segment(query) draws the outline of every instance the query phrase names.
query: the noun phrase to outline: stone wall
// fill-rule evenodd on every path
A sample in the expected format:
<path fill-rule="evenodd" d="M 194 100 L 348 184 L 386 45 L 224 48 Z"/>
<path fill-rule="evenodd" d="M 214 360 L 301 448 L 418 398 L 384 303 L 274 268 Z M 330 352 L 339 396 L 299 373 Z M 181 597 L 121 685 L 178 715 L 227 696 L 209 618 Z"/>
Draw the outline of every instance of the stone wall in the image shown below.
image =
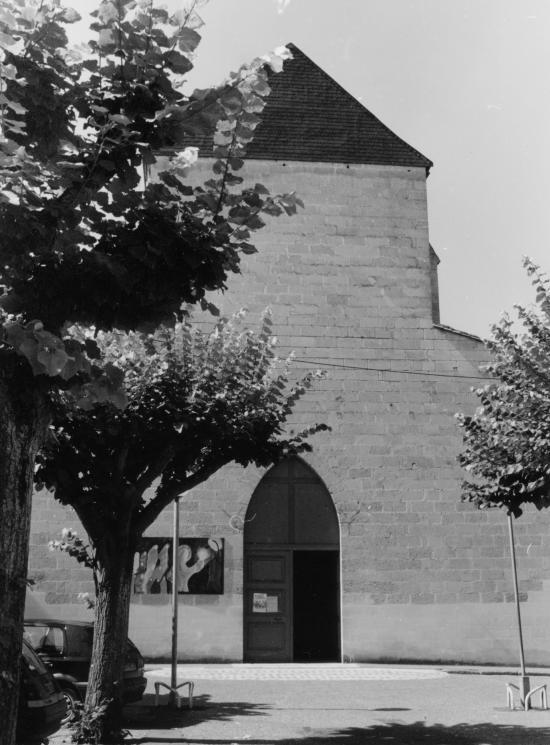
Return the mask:
<path fill-rule="evenodd" d="M 508 663 L 518 659 L 506 518 L 499 511 L 481 512 L 460 501 L 461 472 L 455 461 L 461 444 L 453 414 L 472 410 L 476 402 L 469 389 L 484 382 L 478 369 L 487 354 L 478 339 L 433 323 L 433 264 L 430 260 L 424 169 L 392 167 L 253 162 L 246 165 L 250 180 L 266 183 L 273 192 L 296 189 L 307 205 L 296 217 L 272 219 L 256 238 L 259 254 L 243 259 L 243 276 L 231 278 L 227 295 L 212 298 L 226 313 L 248 305 L 252 324 L 265 306 L 271 306 L 281 354 L 295 350 L 297 370 L 323 367 L 328 376 L 301 402 L 291 427 L 324 420 L 333 430 L 314 437 L 314 452 L 305 458 L 327 485 L 336 506 L 341 526 L 342 645 L 344 659 Z M 192 596 L 180 602 L 180 657 L 197 660 L 242 660 L 242 536 L 238 523 L 262 474 L 255 469 L 229 467 L 182 499 L 181 535 L 223 535 L 226 540 L 225 594 L 218 596 Z M 549 516 L 528 511 L 516 527 L 527 662 L 550 663 L 550 612 L 544 602 L 550 567 Z M 76 603 L 76 593 L 89 586 L 89 577 L 46 551 L 43 544 L 63 525 L 72 523 L 67 511 L 39 497 L 34 511 L 31 570 L 43 573 L 32 600 L 52 614 L 86 614 Z M 132 603 L 131 635 L 147 655 L 160 658 L 170 653 L 170 598 L 155 595 Z M 165 512 L 148 534 L 171 535 L 171 511 Z"/>

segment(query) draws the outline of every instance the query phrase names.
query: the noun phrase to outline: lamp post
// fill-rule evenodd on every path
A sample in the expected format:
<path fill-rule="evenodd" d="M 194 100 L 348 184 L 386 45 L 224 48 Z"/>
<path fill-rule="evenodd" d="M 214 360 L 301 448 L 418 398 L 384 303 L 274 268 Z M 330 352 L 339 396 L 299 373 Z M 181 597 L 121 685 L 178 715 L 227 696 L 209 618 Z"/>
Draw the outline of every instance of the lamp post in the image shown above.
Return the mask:
<path fill-rule="evenodd" d="M 513 527 L 512 514 L 508 513 L 508 520 L 510 547 L 513 574 L 515 601 L 519 639 L 520 659 L 520 664 L 521 668 L 519 685 L 520 697 L 522 703 L 526 701 L 530 688 L 529 678 L 526 674 L 525 667 L 523 640 L 518 583 L 516 561 L 515 547 Z"/>
<path fill-rule="evenodd" d="M 160 688 L 167 688 L 169 691 L 169 705 L 179 708 L 181 704 L 181 698 L 178 690 L 186 685 L 188 688 L 188 705 L 190 709 L 193 707 L 193 699 L 194 683 L 191 681 L 185 681 L 178 684 L 177 679 L 178 647 L 177 643 L 178 629 L 178 592 L 179 526 L 179 495 L 174 499 L 173 522 L 173 541 L 172 564 L 172 628 L 171 661 L 171 681 L 170 686 L 163 682 L 159 681 L 155 682 L 155 705 L 159 706 L 159 700 Z"/>
<path fill-rule="evenodd" d="M 174 499 L 173 522 L 173 544 L 172 567 L 172 634 L 171 657 L 171 680 L 170 701 L 175 707 L 178 703 L 177 696 L 177 656 L 178 648 L 177 644 L 178 624 L 178 568 L 179 526 L 179 495 Z"/>

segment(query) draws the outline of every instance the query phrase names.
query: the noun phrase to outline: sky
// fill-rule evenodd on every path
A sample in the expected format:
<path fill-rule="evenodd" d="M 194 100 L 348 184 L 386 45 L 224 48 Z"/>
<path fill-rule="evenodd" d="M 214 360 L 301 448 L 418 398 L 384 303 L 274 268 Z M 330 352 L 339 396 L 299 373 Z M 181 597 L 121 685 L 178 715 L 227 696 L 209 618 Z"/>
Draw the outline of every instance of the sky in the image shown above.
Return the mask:
<path fill-rule="evenodd" d="M 241 64 L 291 41 L 399 136 L 435 162 L 427 182 L 430 240 L 441 260 L 439 268 L 441 322 L 486 338 L 493 323 L 516 303 L 530 304 L 535 294 L 522 267 L 522 256 L 528 255 L 550 273 L 550 4 L 546 0 L 211 0 L 201 5 L 200 14 L 206 24 L 199 30 L 203 38 L 189 80 L 196 88 L 218 83 Z M 95 8 L 94 0 L 74 0 L 68 3 L 80 11 Z M 167 0 L 169 8 L 185 6 L 184 0 Z"/>

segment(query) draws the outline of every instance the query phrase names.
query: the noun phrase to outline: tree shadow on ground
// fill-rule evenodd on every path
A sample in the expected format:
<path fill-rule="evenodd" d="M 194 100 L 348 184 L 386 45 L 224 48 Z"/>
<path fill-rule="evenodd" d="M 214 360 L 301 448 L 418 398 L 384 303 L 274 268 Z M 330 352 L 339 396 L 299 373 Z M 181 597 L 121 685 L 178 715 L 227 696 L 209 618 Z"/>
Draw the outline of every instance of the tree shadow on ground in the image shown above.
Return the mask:
<path fill-rule="evenodd" d="M 210 695 L 205 695 L 194 697 L 192 710 L 188 708 L 185 696 L 179 710 L 166 705 L 167 696 L 162 696 L 162 705 L 155 707 L 155 696 L 147 693 L 138 704 L 129 706 L 124 709 L 124 726 L 134 732 L 142 730 L 164 730 L 188 728 L 205 721 L 231 721 L 234 717 L 254 715 L 258 716 L 265 715 L 272 707 L 267 704 L 258 704 L 243 702 L 210 702 Z M 125 743 L 139 742 L 139 740 L 125 740 Z"/>
<path fill-rule="evenodd" d="M 125 741 L 129 745 L 164 743 L 176 745 L 283 745 L 529 745 L 547 745 L 550 741 L 550 727 L 538 728 L 493 723 L 463 724 L 448 726 L 440 724 L 428 724 L 419 721 L 412 723 L 393 722 L 373 724 L 369 726 L 344 728 L 339 730 L 303 728 L 303 736 L 281 739 L 275 737 L 271 739 L 258 739 L 253 737 L 220 739 L 153 736 L 129 739 Z"/>

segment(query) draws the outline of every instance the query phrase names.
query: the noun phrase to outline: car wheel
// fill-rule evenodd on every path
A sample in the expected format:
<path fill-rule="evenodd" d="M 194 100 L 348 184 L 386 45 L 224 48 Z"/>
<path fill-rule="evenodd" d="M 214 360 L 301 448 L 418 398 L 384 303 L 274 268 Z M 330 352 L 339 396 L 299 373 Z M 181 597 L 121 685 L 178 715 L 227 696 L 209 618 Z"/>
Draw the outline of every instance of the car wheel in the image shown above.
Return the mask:
<path fill-rule="evenodd" d="M 62 690 L 66 703 L 67 709 L 66 714 L 62 721 L 62 725 L 68 723 L 74 720 L 80 702 L 80 698 L 76 690 L 69 686 L 64 686 Z"/>

